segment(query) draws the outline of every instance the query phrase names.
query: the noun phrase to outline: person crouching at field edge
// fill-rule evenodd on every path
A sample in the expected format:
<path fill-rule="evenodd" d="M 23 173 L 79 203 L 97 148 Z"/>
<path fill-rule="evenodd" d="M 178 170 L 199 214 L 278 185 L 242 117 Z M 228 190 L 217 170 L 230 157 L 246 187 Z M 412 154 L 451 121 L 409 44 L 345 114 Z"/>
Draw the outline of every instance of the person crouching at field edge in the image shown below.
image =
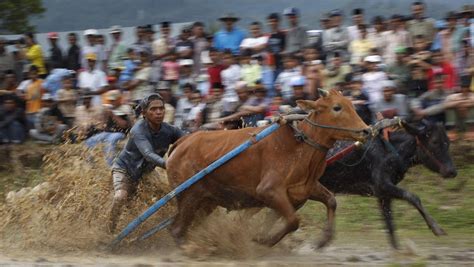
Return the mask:
<path fill-rule="evenodd" d="M 115 191 L 107 229 L 110 233 L 114 232 L 124 204 L 135 192 L 139 181 L 144 175 L 150 172 L 157 166 L 166 169 L 166 162 L 163 157 L 171 144 L 175 143 L 178 139 L 184 135 L 182 131 L 175 127 L 163 122 L 165 114 L 165 103 L 159 94 L 152 94 L 143 99 L 139 106 L 143 119 L 141 119 L 132 127 L 127 143 L 115 160 L 112 169 L 113 186 Z"/>

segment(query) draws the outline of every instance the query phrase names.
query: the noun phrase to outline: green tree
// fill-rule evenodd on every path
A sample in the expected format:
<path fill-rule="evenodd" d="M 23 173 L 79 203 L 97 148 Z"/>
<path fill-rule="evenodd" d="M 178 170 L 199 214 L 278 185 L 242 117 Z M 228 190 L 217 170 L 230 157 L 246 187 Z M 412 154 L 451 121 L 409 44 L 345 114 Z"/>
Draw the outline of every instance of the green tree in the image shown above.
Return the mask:
<path fill-rule="evenodd" d="M 42 14 L 45 10 L 43 6 L 42 0 L 0 0 L 0 33 L 22 33 L 36 30 L 35 29 L 35 26 L 30 24 L 29 18 L 33 16 L 38 16 Z"/>

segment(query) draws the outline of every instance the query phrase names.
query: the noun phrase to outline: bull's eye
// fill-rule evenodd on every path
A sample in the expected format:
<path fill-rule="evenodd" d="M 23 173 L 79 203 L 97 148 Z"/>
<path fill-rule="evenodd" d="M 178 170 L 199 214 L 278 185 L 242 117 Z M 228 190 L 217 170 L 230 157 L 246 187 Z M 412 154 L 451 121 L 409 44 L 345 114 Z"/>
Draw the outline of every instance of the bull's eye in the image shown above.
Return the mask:
<path fill-rule="evenodd" d="M 333 109 L 336 113 L 337 112 L 341 111 L 342 107 L 339 105 L 337 105 L 333 107 Z"/>

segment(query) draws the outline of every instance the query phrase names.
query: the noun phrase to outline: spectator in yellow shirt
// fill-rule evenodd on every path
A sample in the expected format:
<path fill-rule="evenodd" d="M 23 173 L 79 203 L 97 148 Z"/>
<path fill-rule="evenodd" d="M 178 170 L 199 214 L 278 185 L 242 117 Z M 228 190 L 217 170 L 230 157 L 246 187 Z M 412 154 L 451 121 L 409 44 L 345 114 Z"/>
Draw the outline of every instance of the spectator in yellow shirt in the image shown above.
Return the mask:
<path fill-rule="evenodd" d="M 32 65 L 36 66 L 38 69 L 38 73 L 41 78 L 45 78 L 45 77 L 47 73 L 44 60 L 42 49 L 40 45 L 36 43 L 33 33 L 26 33 L 25 36 L 25 40 L 27 48 L 26 49 L 25 57 L 30 61 Z"/>
<path fill-rule="evenodd" d="M 367 38 L 367 29 L 366 25 L 363 24 L 358 26 L 359 30 L 360 38 L 352 41 L 349 46 L 349 51 L 351 54 L 351 58 L 350 63 L 353 65 L 357 65 L 361 64 L 363 59 L 370 54 L 371 49 L 375 47 L 375 45 L 371 40 Z"/>

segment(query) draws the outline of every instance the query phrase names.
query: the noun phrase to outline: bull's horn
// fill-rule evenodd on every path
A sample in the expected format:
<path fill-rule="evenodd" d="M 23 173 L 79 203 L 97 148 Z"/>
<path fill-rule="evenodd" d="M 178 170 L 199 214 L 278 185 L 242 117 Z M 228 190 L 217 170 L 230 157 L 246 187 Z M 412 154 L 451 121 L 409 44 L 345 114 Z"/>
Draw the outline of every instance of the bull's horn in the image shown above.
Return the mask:
<path fill-rule="evenodd" d="M 327 97 L 329 94 L 330 93 L 326 90 L 319 88 L 318 87 L 318 92 L 321 97 Z"/>

